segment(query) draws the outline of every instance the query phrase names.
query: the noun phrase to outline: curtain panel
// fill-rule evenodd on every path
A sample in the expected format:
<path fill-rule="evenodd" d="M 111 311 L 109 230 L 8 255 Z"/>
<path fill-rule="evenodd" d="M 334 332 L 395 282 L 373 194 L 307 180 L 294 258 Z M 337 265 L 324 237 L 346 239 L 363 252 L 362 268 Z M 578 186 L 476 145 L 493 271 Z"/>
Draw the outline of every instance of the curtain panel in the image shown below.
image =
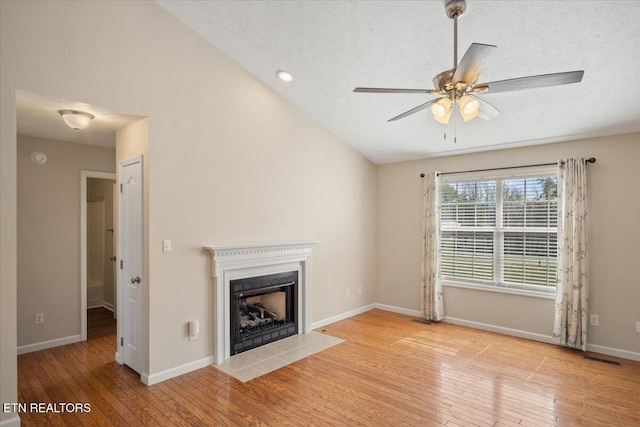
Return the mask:
<path fill-rule="evenodd" d="M 571 158 L 558 162 L 558 270 L 558 281 L 556 291 L 556 305 L 553 336 L 554 343 L 586 351 L 587 337 L 588 295 L 587 247 L 587 213 L 586 162 L 584 158 Z"/>
<path fill-rule="evenodd" d="M 421 310 L 426 320 L 441 321 L 444 317 L 442 287 L 440 279 L 440 184 L 438 171 L 425 173 L 424 182 L 424 199 L 422 245 L 421 286 Z"/>

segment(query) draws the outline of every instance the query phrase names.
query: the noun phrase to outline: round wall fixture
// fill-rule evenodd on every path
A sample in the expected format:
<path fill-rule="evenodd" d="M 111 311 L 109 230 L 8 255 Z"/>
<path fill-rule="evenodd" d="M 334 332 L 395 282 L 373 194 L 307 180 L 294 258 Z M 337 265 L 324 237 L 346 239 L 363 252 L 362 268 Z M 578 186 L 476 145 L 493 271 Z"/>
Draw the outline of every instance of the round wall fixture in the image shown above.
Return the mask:
<path fill-rule="evenodd" d="M 31 160 L 36 164 L 41 165 L 47 162 L 47 157 L 45 153 L 38 151 L 36 151 L 31 154 Z"/>

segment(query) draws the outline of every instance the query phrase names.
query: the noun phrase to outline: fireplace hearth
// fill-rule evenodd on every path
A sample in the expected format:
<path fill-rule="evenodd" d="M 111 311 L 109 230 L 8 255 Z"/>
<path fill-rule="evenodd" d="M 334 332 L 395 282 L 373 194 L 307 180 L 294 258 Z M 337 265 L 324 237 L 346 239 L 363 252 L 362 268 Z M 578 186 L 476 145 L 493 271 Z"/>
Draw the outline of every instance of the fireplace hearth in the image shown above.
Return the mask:
<path fill-rule="evenodd" d="M 274 274 L 235 280 L 230 280 L 231 290 L 231 355 L 236 354 L 298 333 L 297 314 L 297 298 L 298 276 L 297 271 L 285 272 L 287 273 Z"/>

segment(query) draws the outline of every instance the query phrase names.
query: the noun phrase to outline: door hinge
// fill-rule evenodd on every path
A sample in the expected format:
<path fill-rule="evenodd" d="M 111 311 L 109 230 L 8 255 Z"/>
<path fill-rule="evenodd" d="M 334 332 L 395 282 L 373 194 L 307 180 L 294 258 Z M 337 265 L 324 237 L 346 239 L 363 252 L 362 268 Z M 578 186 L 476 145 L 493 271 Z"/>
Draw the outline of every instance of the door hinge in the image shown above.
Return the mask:
<path fill-rule="evenodd" d="M 123 184 L 120 184 L 120 191 L 122 194 L 123 190 Z"/>
<path fill-rule="evenodd" d="M 123 337 L 121 337 L 120 344 L 122 347 L 123 345 Z"/>
<path fill-rule="evenodd" d="M 123 269 L 123 260 L 120 260 L 120 269 Z"/>

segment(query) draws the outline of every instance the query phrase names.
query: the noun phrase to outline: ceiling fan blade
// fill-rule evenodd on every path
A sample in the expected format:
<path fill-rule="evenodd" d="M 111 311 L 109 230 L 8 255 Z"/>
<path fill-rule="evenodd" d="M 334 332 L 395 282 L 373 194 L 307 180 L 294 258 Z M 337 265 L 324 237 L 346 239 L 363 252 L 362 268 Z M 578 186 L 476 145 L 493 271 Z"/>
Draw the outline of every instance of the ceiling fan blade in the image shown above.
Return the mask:
<path fill-rule="evenodd" d="M 467 86 L 471 86 L 477 81 L 479 76 L 490 59 L 491 59 L 497 48 L 496 46 L 476 43 L 473 43 L 469 48 L 458 65 L 454 74 L 453 79 L 454 84 L 458 82 L 465 82 Z"/>
<path fill-rule="evenodd" d="M 352 92 L 369 93 L 410 93 L 433 94 L 440 94 L 443 92 L 438 90 L 432 89 L 405 89 L 383 88 L 376 88 L 360 87 L 356 87 Z"/>
<path fill-rule="evenodd" d="M 496 93 L 514 91 L 535 88 L 545 87 L 575 83 L 580 82 L 585 72 L 581 70 L 579 71 L 565 72 L 533 76 L 504 80 L 476 85 L 473 89 L 473 92 L 480 93 Z"/>
<path fill-rule="evenodd" d="M 401 114 L 393 118 L 388 120 L 388 122 L 395 121 L 401 119 L 418 112 L 427 108 L 432 104 L 442 98 L 438 98 L 429 101 L 416 107 Z"/>
<path fill-rule="evenodd" d="M 498 110 L 492 105 L 482 99 L 472 95 L 468 95 L 480 103 L 480 109 L 478 117 L 484 120 L 489 120 L 498 116 L 502 113 Z"/>

